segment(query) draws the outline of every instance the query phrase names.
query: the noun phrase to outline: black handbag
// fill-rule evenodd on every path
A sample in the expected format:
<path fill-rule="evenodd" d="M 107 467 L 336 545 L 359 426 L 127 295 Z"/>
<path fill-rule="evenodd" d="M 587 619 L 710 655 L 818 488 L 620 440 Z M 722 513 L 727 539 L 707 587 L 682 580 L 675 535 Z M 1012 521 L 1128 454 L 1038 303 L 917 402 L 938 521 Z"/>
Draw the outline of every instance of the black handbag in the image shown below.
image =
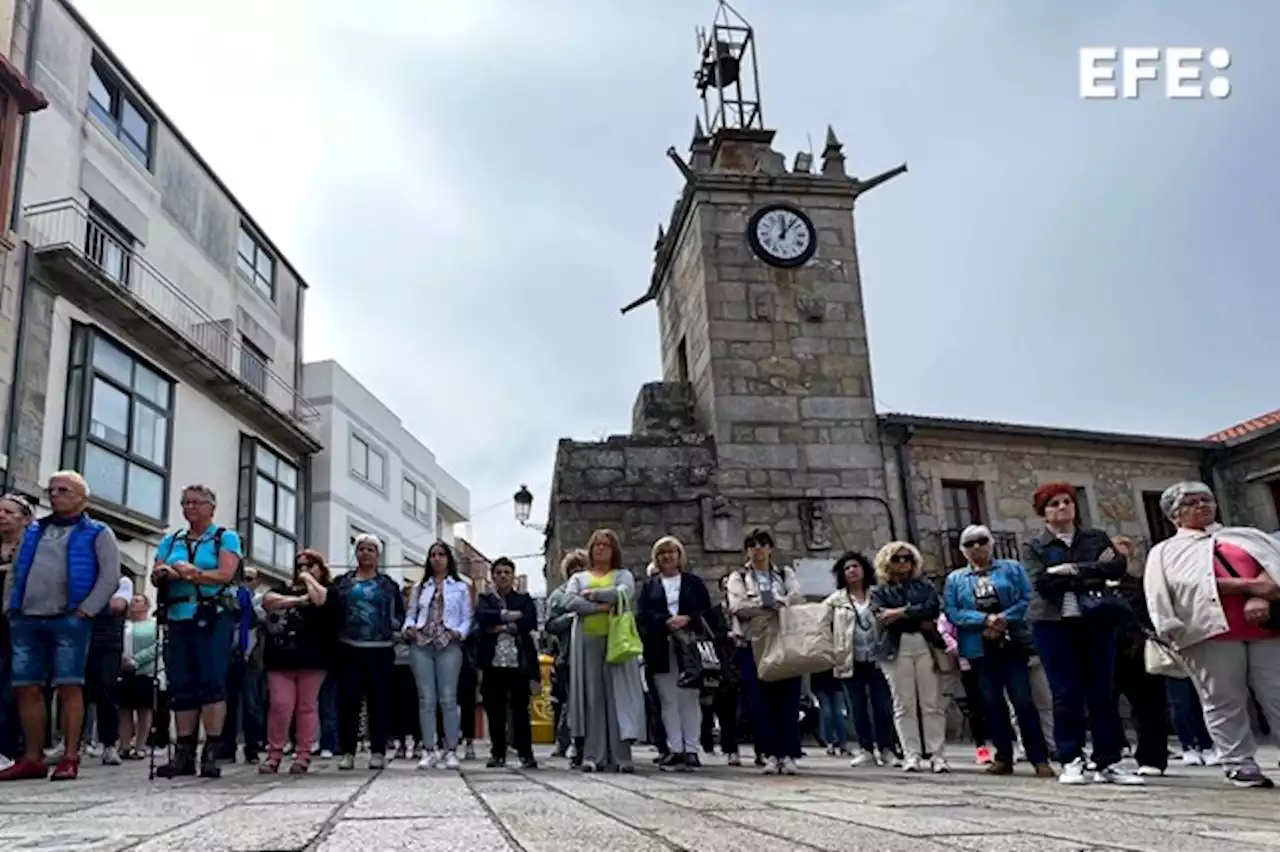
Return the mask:
<path fill-rule="evenodd" d="M 679 688 L 697 689 L 712 691 L 719 688 L 723 675 L 723 664 L 712 632 L 704 621 L 701 631 L 680 630 L 671 635 L 675 645 L 678 673 L 677 684 Z"/>
<path fill-rule="evenodd" d="M 1082 616 L 1119 623 L 1132 618 L 1132 610 L 1128 602 L 1116 588 L 1104 587 L 1077 592 L 1077 599 Z"/>
<path fill-rule="evenodd" d="M 1270 601 L 1270 614 L 1268 618 L 1261 626 L 1265 629 L 1280 632 L 1280 609 L 1278 609 L 1276 601 Z M 1223 569 L 1232 577 L 1236 579 L 1240 579 L 1239 575 L 1233 568 L 1215 544 L 1213 548 L 1214 556 Z"/>

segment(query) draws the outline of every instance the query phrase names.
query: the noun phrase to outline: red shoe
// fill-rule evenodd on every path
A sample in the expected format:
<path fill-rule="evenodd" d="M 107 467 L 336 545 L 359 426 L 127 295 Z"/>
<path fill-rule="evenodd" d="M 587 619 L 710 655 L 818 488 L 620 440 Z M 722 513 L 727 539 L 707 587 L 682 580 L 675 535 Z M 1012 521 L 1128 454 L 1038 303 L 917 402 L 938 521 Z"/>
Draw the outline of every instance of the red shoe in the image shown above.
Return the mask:
<path fill-rule="evenodd" d="M 976 763 L 979 765 L 992 765 L 994 761 L 994 757 L 990 748 L 984 745 L 976 749 Z"/>
<path fill-rule="evenodd" d="M 48 768 L 40 761 L 32 761 L 24 757 L 0 773 L 0 782 L 9 781 L 32 780 L 42 780 L 48 776 Z"/>
<path fill-rule="evenodd" d="M 57 765 L 50 777 L 49 781 L 67 781 L 78 779 L 79 760 L 71 757 L 64 757 Z"/>

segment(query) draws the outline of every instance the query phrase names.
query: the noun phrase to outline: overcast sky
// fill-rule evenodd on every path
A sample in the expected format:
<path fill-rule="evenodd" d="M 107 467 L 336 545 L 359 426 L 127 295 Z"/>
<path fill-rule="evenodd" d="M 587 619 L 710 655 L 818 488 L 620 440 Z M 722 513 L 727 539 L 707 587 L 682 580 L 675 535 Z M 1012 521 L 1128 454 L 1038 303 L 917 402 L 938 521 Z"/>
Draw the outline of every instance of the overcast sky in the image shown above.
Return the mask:
<path fill-rule="evenodd" d="M 618 309 L 646 290 L 655 226 L 668 215 L 681 179 L 662 153 L 671 144 L 685 151 L 696 111 L 694 28 L 711 22 L 711 0 L 382 0 L 364 4 L 320 0 L 79 0 L 78 7 L 309 279 L 306 358 L 336 358 L 390 406 L 472 492 L 475 543 L 490 556 L 538 551 L 541 537 L 513 524 L 509 496 L 523 480 L 536 492 L 535 519 L 543 517 L 557 438 L 626 432 L 636 389 L 661 372 L 653 307 L 620 317 Z M 789 159 L 834 124 L 855 174 L 869 175 L 906 160 L 911 173 L 866 197 L 859 205 L 859 243 L 880 409 L 1196 437 L 1280 405 L 1276 377 L 1280 172 L 1275 157 L 1280 98 L 1280 5 L 1254 2 L 1095 0 L 1051 4 L 1000 0 L 737 0 L 758 33 L 765 118 Z M 1233 95 L 1225 101 L 1167 101 L 1154 85 L 1137 101 L 1095 102 L 1078 99 L 1077 49 L 1087 45 L 1188 45 L 1231 50 Z"/>

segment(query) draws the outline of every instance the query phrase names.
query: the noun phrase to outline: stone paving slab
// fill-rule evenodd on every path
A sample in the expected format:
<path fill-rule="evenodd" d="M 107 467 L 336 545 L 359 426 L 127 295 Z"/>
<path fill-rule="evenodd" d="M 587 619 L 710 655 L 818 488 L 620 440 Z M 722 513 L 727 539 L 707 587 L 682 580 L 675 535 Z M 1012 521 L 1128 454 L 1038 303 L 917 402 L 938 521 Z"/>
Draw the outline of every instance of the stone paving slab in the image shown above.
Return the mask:
<path fill-rule="evenodd" d="M 1105 786 L 1069 787 L 1024 775 L 998 779 L 961 765 L 949 776 L 909 775 L 891 769 L 851 768 L 843 761 L 816 755 L 805 760 L 799 777 L 762 776 L 753 769 L 711 765 L 698 774 L 659 774 L 641 751 L 641 771 L 634 775 L 572 773 L 550 760 L 536 773 L 466 764 L 463 773 L 417 772 L 411 762 L 397 762 L 381 772 L 338 772 L 330 762 L 318 762 L 311 776 L 260 776 L 250 767 L 234 767 L 220 780 L 147 781 L 146 766 L 86 767 L 76 783 L 27 782 L 0 786 L 0 850 L 18 852 L 376 852 L 413 849 L 422 852 L 738 852 L 1103 852 L 1259 852 L 1280 850 L 1280 792 L 1226 789 L 1216 769 L 1179 770 L 1140 789 Z"/>

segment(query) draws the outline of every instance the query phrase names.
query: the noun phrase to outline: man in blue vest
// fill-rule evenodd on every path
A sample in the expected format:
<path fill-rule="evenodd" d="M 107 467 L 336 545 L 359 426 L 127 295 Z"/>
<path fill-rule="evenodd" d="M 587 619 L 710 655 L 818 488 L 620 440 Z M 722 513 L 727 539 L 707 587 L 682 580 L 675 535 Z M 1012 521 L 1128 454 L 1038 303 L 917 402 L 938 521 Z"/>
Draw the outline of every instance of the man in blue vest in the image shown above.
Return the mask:
<path fill-rule="evenodd" d="M 29 525 L 14 564 L 10 608 L 13 680 L 25 739 L 25 755 L 0 775 L 0 781 L 46 778 L 47 772 L 40 749 L 45 740 L 46 713 L 43 689 L 50 682 L 57 690 L 65 751 L 50 780 L 74 780 L 78 775 L 80 741 L 84 718 L 83 688 L 92 621 L 107 605 L 120 580 L 120 555 L 117 541 L 110 527 L 87 516 L 89 489 L 83 477 L 72 470 L 52 474 L 46 491 L 53 513 Z"/>

